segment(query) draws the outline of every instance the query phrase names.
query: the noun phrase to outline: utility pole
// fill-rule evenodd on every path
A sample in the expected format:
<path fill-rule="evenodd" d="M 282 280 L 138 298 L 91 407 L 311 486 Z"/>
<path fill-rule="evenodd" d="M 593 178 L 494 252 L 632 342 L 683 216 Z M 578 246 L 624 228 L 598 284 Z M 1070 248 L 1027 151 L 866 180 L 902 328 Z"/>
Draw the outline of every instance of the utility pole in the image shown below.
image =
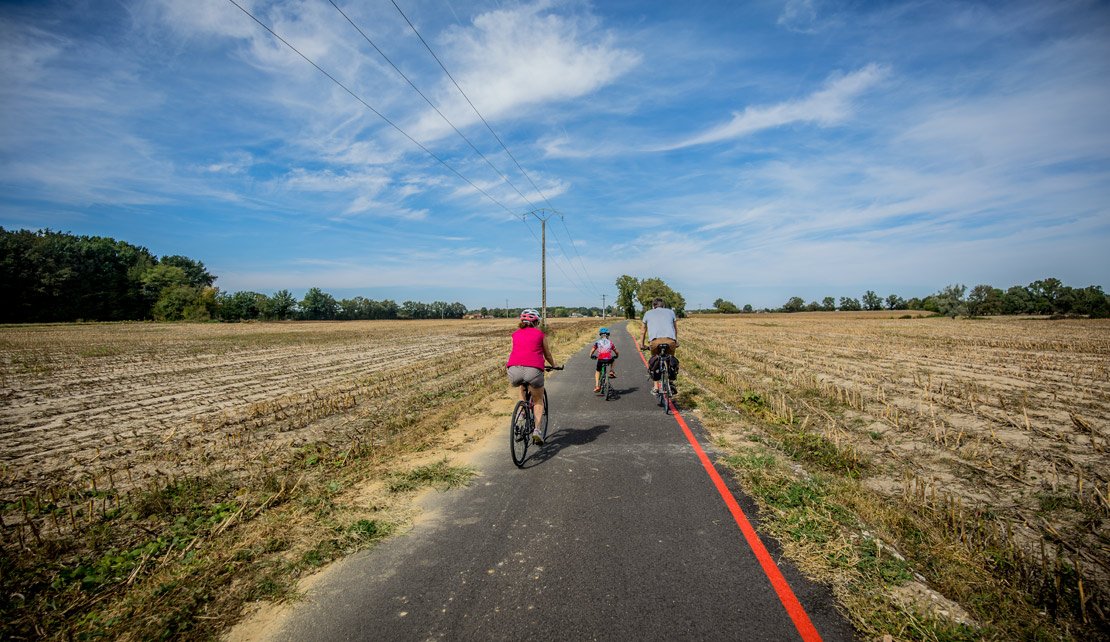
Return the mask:
<path fill-rule="evenodd" d="M 562 216 L 557 211 L 546 209 L 538 209 L 529 212 L 523 215 L 521 219 L 525 219 L 529 215 L 535 216 L 541 223 L 541 294 L 542 308 L 541 315 L 542 323 L 546 325 L 547 319 L 546 278 L 546 222 L 551 216 L 555 215 Z"/>
<path fill-rule="evenodd" d="M 603 321 L 606 317 L 607 319 L 606 308 L 606 295 L 602 294 L 603 305 L 602 306 L 602 315 Z"/>

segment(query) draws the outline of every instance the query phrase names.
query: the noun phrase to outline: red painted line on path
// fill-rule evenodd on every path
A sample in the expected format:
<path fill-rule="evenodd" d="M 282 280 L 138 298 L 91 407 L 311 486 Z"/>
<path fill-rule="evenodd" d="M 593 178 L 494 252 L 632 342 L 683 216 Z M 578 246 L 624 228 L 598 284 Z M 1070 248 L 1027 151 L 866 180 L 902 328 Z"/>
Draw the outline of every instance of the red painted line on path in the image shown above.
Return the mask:
<path fill-rule="evenodd" d="M 799 601 L 735 498 L 673 403 L 669 401 L 672 414 L 725 503 L 785 609 L 804 642 L 818 642 L 822 639 Z M 646 368 L 647 360 L 643 352 L 638 351 Z"/>

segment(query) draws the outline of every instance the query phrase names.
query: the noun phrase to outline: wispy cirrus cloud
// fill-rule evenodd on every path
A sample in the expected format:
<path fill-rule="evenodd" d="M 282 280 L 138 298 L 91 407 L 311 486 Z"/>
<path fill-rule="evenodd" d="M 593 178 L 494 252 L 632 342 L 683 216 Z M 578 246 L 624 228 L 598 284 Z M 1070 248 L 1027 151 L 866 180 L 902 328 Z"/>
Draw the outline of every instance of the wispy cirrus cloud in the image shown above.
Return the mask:
<path fill-rule="evenodd" d="M 801 100 L 793 100 L 773 105 L 749 107 L 740 112 L 735 112 L 729 122 L 671 143 L 651 148 L 648 151 L 668 151 L 741 138 L 760 131 L 797 123 L 810 123 L 822 126 L 830 126 L 842 122 L 851 115 L 854 100 L 888 76 L 889 68 L 873 63 L 854 72 L 830 78 L 821 89 Z"/>

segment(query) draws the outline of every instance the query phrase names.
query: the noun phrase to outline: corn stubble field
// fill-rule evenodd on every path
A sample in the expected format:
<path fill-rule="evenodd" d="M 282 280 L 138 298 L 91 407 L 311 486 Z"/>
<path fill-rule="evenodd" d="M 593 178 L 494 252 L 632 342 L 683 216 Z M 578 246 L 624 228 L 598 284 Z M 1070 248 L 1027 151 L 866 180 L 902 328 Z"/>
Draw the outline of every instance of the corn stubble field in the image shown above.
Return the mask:
<path fill-rule="evenodd" d="M 384 473 L 396 453 L 424 449 L 462 416 L 482 411 L 474 402 L 503 389 L 503 362 L 514 321 L 513 320 L 231 324 L 95 324 L 0 327 L 0 517 L 2 524 L 0 638 L 83 637 L 204 637 L 233 621 L 242 601 L 283 595 L 294 576 L 383 536 L 392 525 L 357 512 L 356 488 Z M 585 326 L 567 321 L 554 325 L 555 338 L 578 346 Z M 440 466 L 421 478 L 427 484 L 460 476 Z M 244 575 L 254 582 L 231 599 L 228 585 L 241 584 Z M 270 533 L 262 542 L 250 541 L 251 530 Z M 330 530 L 312 531 L 308 522 L 330 523 Z"/>
<path fill-rule="evenodd" d="M 296 578 L 347 552 L 372 545 L 397 525 L 385 508 L 393 491 L 466 479 L 468 473 L 443 464 L 397 473 L 397 454 L 428 449 L 462 418 L 490 412 L 480 399 L 505 395 L 502 366 L 512 321 L 228 324 L 107 324 L 0 327 L 0 516 L 2 524 L 0 639 L 102 637 L 129 639 L 213 637 L 237 620 L 244 603 L 293 595 Z M 992 319 L 895 319 L 886 314 L 825 313 L 691 318 L 681 321 L 681 405 L 698 409 L 742 483 L 763 506 L 764 522 L 804 570 L 831 584 L 847 614 L 865 637 L 905 639 L 1084 639 L 1107 629 L 1110 495 L 1110 322 L 1096 320 Z M 556 353 L 560 361 L 587 343 L 597 323 L 555 320 Z M 386 479 L 385 496 L 368 494 L 366 482 Z"/>
<path fill-rule="evenodd" d="M 856 571 L 885 551 L 904 576 L 891 585 L 923 579 L 953 603 L 944 616 L 967 623 L 944 634 L 959 639 L 1026 637 L 1050 639 L 1107 635 L 1110 577 L 1110 324 L 1105 320 L 893 318 L 888 312 L 696 317 L 681 323 L 683 365 L 696 386 L 689 402 L 716 412 L 718 428 L 728 424 L 728 415 L 755 419 L 756 430 L 718 431 L 723 446 L 734 445 L 734 461 L 755 486 L 771 479 L 763 469 L 769 452 L 788 453 L 802 474 L 774 479 L 764 499 L 772 518 L 789 511 L 775 506 L 776 492 L 793 484 L 853 513 L 849 519 L 831 509 L 829 521 L 850 528 Z M 826 560 L 814 566 L 833 571 L 845 562 L 828 553 L 835 539 L 812 521 Z M 853 617 L 863 632 L 890 632 L 890 622 Z M 924 634 L 904 619 L 899 635 L 930 640 L 936 633 Z M 1029 610 L 999 613 L 1001 592 Z M 805 523 L 779 527 L 780 536 L 807 530 Z M 940 560 L 951 555 L 956 562 L 945 572 Z M 795 553 L 808 546 L 801 535 Z M 884 608 L 904 608 L 888 599 Z M 852 521 L 862 516 L 862 529 Z"/>

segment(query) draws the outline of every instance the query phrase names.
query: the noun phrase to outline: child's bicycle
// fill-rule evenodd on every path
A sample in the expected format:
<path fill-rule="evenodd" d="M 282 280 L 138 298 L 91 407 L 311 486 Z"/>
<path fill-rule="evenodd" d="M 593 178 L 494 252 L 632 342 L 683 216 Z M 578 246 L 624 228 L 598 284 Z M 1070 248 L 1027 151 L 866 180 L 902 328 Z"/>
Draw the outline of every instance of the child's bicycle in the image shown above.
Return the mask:
<path fill-rule="evenodd" d="M 517 402 L 511 417 L 510 430 L 510 445 L 513 462 L 518 467 L 522 467 L 527 456 L 527 450 L 532 441 L 532 434 L 536 427 L 533 405 L 529 386 L 525 385 L 524 390 L 525 399 Z M 548 425 L 551 412 L 545 385 L 543 397 L 544 413 L 540 428 L 541 438 L 546 441 Z M 563 367 L 545 366 L 544 371 L 562 370 Z"/>
<path fill-rule="evenodd" d="M 602 361 L 599 373 L 599 384 L 600 390 L 596 394 L 603 397 L 607 401 L 616 397 L 616 394 L 611 385 L 609 374 L 612 363 L 611 361 Z M 591 356 L 591 359 L 597 359 L 597 356 Z"/>

